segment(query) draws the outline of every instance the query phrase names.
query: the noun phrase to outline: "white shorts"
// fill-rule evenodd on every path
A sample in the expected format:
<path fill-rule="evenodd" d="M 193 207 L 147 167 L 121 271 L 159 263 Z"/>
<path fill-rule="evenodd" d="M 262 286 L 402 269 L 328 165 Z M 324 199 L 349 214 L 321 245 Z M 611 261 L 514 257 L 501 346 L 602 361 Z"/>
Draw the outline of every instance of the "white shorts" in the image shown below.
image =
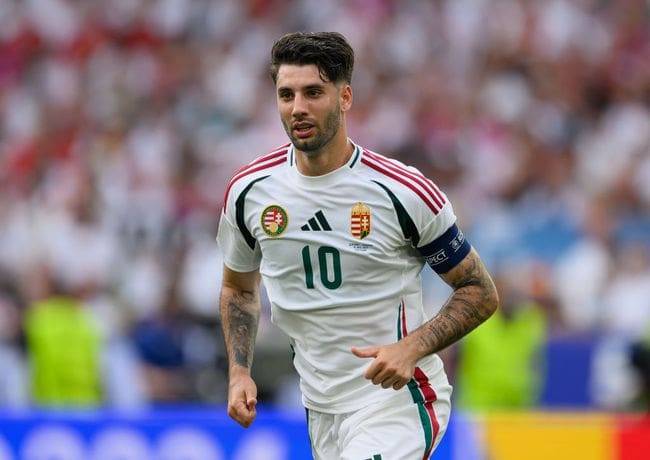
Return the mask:
<path fill-rule="evenodd" d="M 307 416 L 313 456 L 315 460 L 401 460 L 428 459 L 442 438 L 447 428 L 450 416 L 452 388 L 449 384 L 435 387 L 435 395 L 429 395 L 425 398 L 414 397 L 412 392 L 406 387 L 398 391 L 390 389 L 384 390 L 395 392 L 390 398 L 370 405 L 352 413 L 330 414 L 308 410 Z"/>

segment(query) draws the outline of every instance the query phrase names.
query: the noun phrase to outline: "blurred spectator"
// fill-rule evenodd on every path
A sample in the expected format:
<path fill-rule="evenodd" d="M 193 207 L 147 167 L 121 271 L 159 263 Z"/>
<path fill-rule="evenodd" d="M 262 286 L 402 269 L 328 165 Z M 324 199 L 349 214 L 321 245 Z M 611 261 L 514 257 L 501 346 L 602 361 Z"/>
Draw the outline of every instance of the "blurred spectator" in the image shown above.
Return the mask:
<path fill-rule="evenodd" d="M 166 291 L 162 305 L 153 313 L 136 321 L 131 332 L 133 342 L 140 359 L 147 400 L 154 404 L 165 404 L 198 401 L 222 402 L 226 389 L 226 364 L 218 322 L 208 316 L 199 316 L 188 309 L 181 295 L 180 277 L 174 276 Z M 178 265 L 182 267 L 182 260 L 177 260 Z"/>
<path fill-rule="evenodd" d="M 26 407 L 30 401 L 28 377 L 24 354 L 24 344 L 22 314 L 23 307 L 19 292 L 12 279 L 5 273 L 0 272 L 0 370 L 0 405 L 8 407 Z"/>
<path fill-rule="evenodd" d="M 631 350 L 630 360 L 632 365 L 640 377 L 641 383 L 641 390 L 637 401 L 638 406 L 643 408 L 650 414 L 650 333 L 648 333 L 646 337 L 633 343 Z"/>
<path fill-rule="evenodd" d="M 32 395 L 35 403 L 42 406 L 69 406 L 92 407 L 99 406 L 103 401 L 103 392 L 101 367 L 102 339 L 96 319 L 83 303 L 71 295 L 69 291 L 61 281 L 53 278 L 49 295 L 45 298 L 30 305 L 25 318 L 25 329 L 27 349 L 30 358 Z"/>
<path fill-rule="evenodd" d="M 643 337 L 650 326 L 650 248 L 647 241 L 623 241 L 617 245 L 614 257 L 616 258 L 616 270 L 612 273 L 602 295 L 604 308 L 604 312 L 602 320 L 602 328 L 607 334 L 625 338 L 629 340 L 639 340 Z"/>
<path fill-rule="evenodd" d="M 630 354 L 642 359 L 642 352 L 632 350 L 644 341 L 650 326 L 650 248 L 646 241 L 624 238 L 616 243 L 613 256 L 616 263 L 616 269 L 610 276 L 601 296 L 603 311 L 601 319 L 598 353 L 594 361 L 593 380 L 593 390 L 597 406 L 612 409 L 634 409 L 640 394 L 644 393 L 645 375 L 641 373 L 633 365 Z"/>
<path fill-rule="evenodd" d="M 495 278 L 500 297 L 500 307 L 495 315 L 460 342 L 458 364 L 456 377 L 457 387 L 457 402 L 462 409 L 472 411 L 525 409 L 533 407 L 538 399 L 544 370 L 543 351 L 548 326 L 543 307 L 531 300 L 526 284 L 527 280 L 511 271 L 498 271 Z"/>
<path fill-rule="evenodd" d="M 189 374 L 183 345 L 188 324 L 188 319 L 179 301 L 176 283 L 172 283 L 159 310 L 147 317 L 137 322 L 133 330 L 133 339 L 142 363 L 149 400 L 155 403 L 171 403 L 193 399 Z"/>
<path fill-rule="evenodd" d="M 553 287 L 557 295 L 561 311 L 567 330 L 577 333 L 582 333 L 598 330 L 601 324 L 603 312 L 602 297 L 607 286 L 613 265 L 613 237 L 615 222 L 608 217 L 612 209 L 607 204 L 607 200 L 603 197 L 586 204 L 582 219 L 582 234 L 559 259 L 554 272 Z"/>

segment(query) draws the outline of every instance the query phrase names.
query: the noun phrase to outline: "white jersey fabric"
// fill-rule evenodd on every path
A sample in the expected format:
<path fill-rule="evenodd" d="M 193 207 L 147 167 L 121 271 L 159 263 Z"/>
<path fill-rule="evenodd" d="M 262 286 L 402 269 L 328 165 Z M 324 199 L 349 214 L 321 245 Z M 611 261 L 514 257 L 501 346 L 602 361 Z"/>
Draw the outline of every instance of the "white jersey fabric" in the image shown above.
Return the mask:
<path fill-rule="evenodd" d="M 427 321 L 423 307 L 420 275 L 426 259 L 416 249 L 432 243 L 454 225 L 456 218 L 447 197 L 416 169 L 357 146 L 347 165 L 319 177 L 304 176 L 297 170 L 293 146 L 285 145 L 245 166 L 233 178 L 227 189 L 217 239 L 227 267 L 240 273 L 259 269 L 272 307 L 272 321 L 289 336 L 295 354 L 294 365 L 300 377 L 304 405 L 309 409 L 332 414 L 350 412 L 390 396 L 395 390 L 381 388 L 362 376 L 372 360 L 355 357 L 350 348 L 392 344 Z M 410 391 L 414 401 L 435 401 L 435 387 L 448 385 L 441 360 L 436 354 L 419 360 L 414 380 L 400 391 Z"/>

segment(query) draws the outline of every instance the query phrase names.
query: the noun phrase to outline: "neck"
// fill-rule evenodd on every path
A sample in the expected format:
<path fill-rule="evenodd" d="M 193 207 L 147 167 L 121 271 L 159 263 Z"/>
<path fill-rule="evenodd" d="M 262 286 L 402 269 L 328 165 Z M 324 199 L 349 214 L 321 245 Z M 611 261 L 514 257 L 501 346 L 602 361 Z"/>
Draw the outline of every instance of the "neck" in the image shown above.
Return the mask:
<path fill-rule="evenodd" d="M 354 151 L 354 147 L 345 134 L 344 132 L 342 136 L 337 136 L 321 149 L 317 151 L 313 151 L 308 153 L 295 149 L 296 161 L 296 165 L 299 172 L 306 176 L 320 176 L 336 170 L 344 165 L 348 162 Z"/>

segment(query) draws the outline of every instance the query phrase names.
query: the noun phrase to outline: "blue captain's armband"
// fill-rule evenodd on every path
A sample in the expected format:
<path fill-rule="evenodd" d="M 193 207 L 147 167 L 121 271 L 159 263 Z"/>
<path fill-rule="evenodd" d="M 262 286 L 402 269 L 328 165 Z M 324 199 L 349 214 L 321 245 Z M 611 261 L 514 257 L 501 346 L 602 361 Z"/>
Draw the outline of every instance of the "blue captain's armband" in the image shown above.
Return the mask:
<path fill-rule="evenodd" d="M 436 273 L 441 274 L 448 272 L 464 259 L 466 255 L 470 252 L 471 246 L 458 226 L 454 224 L 442 235 L 432 242 L 418 249 L 421 255 L 425 257 L 427 262 Z"/>

